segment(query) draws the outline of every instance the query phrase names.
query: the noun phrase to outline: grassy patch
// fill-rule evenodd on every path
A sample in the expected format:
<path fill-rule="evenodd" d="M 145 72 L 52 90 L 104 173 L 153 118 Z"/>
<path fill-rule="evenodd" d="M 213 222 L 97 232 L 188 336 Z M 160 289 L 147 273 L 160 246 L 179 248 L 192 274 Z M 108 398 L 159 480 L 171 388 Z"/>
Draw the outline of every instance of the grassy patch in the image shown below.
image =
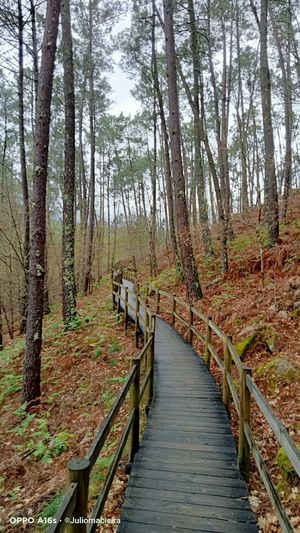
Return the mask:
<path fill-rule="evenodd" d="M 117 341 L 113 340 L 115 341 L 112 341 L 109 347 L 109 353 L 112 354 L 119 353 L 122 349 L 121 344 Z"/>
<path fill-rule="evenodd" d="M 55 515 L 58 510 L 61 503 L 63 499 L 64 495 L 62 492 L 58 492 L 44 505 L 38 516 L 38 520 L 43 523 L 38 523 L 37 531 L 43 531 L 47 529 L 49 527 L 50 521 Z"/>
<path fill-rule="evenodd" d="M 23 376 L 12 373 L 7 373 L 1 378 L 0 383 L 0 403 L 1 403 L 9 396 L 15 393 L 20 391 L 22 387 L 22 377 Z"/>

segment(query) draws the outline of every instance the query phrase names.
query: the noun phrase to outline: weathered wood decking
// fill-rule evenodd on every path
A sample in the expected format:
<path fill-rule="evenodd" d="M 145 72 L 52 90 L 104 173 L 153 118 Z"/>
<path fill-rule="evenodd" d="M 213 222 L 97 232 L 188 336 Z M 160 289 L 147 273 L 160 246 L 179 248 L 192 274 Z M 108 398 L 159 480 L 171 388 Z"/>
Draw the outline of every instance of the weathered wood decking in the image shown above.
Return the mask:
<path fill-rule="evenodd" d="M 125 497 L 120 525 L 118 529 L 118 533 L 160 533 L 198 531 L 235 533 L 257 532 L 255 519 L 250 507 L 246 486 L 237 467 L 236 449 L 225 409 L 216 386 L 203 361 L 190 345 L 186 343 L 178 333 L 161 319 L 157 319 L 155 339 L 155 393 L 141 445 L 134 461 Z"/>

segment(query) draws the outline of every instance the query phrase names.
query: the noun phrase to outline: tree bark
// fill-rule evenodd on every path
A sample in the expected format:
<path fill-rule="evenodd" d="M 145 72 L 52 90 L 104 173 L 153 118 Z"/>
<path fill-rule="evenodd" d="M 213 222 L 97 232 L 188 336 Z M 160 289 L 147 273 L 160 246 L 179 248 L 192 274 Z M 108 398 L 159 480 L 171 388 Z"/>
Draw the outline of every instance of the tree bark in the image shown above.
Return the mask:
<path fill-rule="evenodd" d="M 271 95 L 271 85 L 267 45 L 268 47 L 268 0 L 261 0 L 260 38 L 260 75 L 262 106 L 263 124 L 265 155 L 265 196 L 266 216 L 268 228 L 269 245 L 272 246 L 278 241 L 279 231 L 278 202 L 277 187 L 275 168 L 274 145 L 274 141 L 271 108 L 272 110 Z"/>
<path fill-rule="evenodd" d="M 31 220 L 31 242 L 29 260 L 29 279 L 28 312 L 22 395 L 22 402 L 29 404 L 38 403 L 40 399 L 40 383 L 42 335 L 45 266 L 44 262 L 46 223 L 46 201 L 50 116 L 53 76 L 54 70 L 60 7 L 60 0 L 48 0 L 45 23 L 38 91 L 38 100 L 36 126 L 36 134 L 33 181 Z"/>
<path fill-rule="evenodd" d="M 89 0 L 89 80 L 89 110 L 90 132 L 90 202 L 89 225 L 89 232 L 88 247 L 86 269 L 84 285 L 84 293 L 86 294 L 92 290 L 92 270 L 93 248 L 95 217 L 95 106 L 94 83 L 94 72 L 93 49 L 93 41 L 92 22 L 93 18 L 92 11 L 92 1 Z"/>
<path fill-rule="evenodd" d="M 27 174 L 25 139 L 24 114 L 24 53 L 23 30 L 24 25 L 21 0 L 18 0 L 18 61 L 19 65 L 18 80 L 18 95 L 19 117 L 19 141 L 20 157 L 21 177 L 23 201 L 23 217 L 24 225 L 23 248 L 23 258 L 24 282 L 23 293 L 21 299 L 21 311 L 20 334 L 24 333 L 26 328 L 28 299 L 29 267 L 30 230 L 29 196 Z"/>
<path fill-rule="evenodd" d="M 237 56 L 238 82 L 237 114 L 237 119 L 240 142 L 241 166 L 242 171 L 241 188 L 241 211 L 244 219 L 246 220 L 248 215 L 249 205 L 248 193 L 247 164 L 246 152 L 247 148 L 247 140 L 245 132 L 245 124 L 244 101 L 241 67 L 241 58 L 240 35 L 240 14 L 239 3 L 237 0 L 236 5 L 236 34 Z"/>
<path fill-rule="evenodd" d="M 171 167 L 169 145 L 169 139 L 165 116 L 163 100 L 158 76 L 157 65 L 157 59 L 155 54 L 153 65 L 153 76 L 158 102 L 162 133 L 163 140 L 165 168 L 165 176 L 168 211 L 168 217 L 171 249 L 172 249 L 173 260 L 176 270 L 177 276 L 180 277 L 182 268 L 178 251 L 174 218 L 174 208 L 173 199 L 172 182 Z"/>
<path fill-rule="evenodd" d="M 286 29 L 286 37 L 287 41 L 286 50 L 286 62 L 284 59 L 282 40 L 280 37 L 271 2 L 269 5 L 269 10 L 273 33 L 274 35 L 278 54 L 283 86 L 284 105 L 285 127 L 285 152 L 284 161 L 283 184 L 283 198 L 282 217 L 286 217 L 288 206 L 288 202 L 291 185 L 292 163 L 292 118 L 293 114 L 292 103 L 292 90 L 291 67 L 290 55 L 291 51 L 291 2 L 289 0 L 287 11 L 288 21 Z"/>
<path fill-rule="evenodd" d="M 191 238 L 186 200 L 180 140 L 180 128 L 179 107 L 177 83 L 176 55 L 174 33 L 172 0 L 166 0 L 163 2 L 164 14 L 165 38 L 168 88 L 170 135 L 173 177 L 175 186 L 175 192 L 177 215 L 177 229 L 181 251 L 183 267 L 188 299 L 191 301 L 202 297 L 202 293 L 198 273 L 195 262 Z"/>
<path fill-rule="evenodd" d="M 63 192 L 63 226 L 62 249 L 62 289 L 63 321 L 66 328 L 77 315 L 76 304 L 76 292 L 75 271 L 74 248 L 75 224 L 74 218 L 75 196 L 75 107 L 74 84 L 73 53 L 73 48 L 71 24 L 70 0 L 62 0 L 61 13 L 64 80 L 65 132 L 64 165 Z"/>
<path fill-rule="evenodd" d="M 193 0 L 188 0 L 189 16 L 191 40 L 191 46 L 193 65 L 193 105 L 192 109 L 194 118 L 194 149 L 195 155 L 194 170 L 196 181 L 198 187 L 200 223 L 202 228 L 202 238 L 204 246 L 205 254 L 208 257 L 212 257 L 214 253 L 212 244 L 211 233 L 209 228 L 207 203 L 205 191 L 205 183 L 201 153 L 201 143 L 203 135 L 203 129 L 201 123 L 200 113 L 199 88 L 199 80 L 201 64 L 200 63 L 200 52 L 198 42 L 197 27 Z"/>
<path fill-rule="evenodd" d="M 2 312 L 2 300 L 1 285 L 0 288 L 0 351 L 2 351 L 4 347 L 3 333 L 3 329 Z"/>

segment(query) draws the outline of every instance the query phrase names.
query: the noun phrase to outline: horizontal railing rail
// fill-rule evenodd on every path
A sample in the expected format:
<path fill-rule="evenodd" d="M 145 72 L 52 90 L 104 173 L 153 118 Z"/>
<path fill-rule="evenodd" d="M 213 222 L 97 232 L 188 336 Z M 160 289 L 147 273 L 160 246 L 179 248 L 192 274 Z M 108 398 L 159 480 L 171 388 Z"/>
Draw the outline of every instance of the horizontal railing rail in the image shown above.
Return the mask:
<path fill-rule="evenodd" d="M 282 530 L 286 533 L 291 533 L 293 528 L 268 471 L 267 465 L 261 454 L 251 427 L 251 399 L 255 402 L 271 429 L 279 444 L 285 451 L 295 471 L 300 475 L 300 452 L 284 426 L 274 412 L 251 376 L 251 370 L 243 364 L 230 338 L 226 336 L 212 319 L 191 305 L 174 295 L 148 284 L 146 290 L 146 301 L 158 316 L 162 312 L 169 315 L 171 323 L 175 328 L 178 323 L 186 329 L 187 339 L 192 345 L 195 337 L 204 345 L 204 358 L 209 371 L 211 366 L 211 358 L 215 361 L 218 368 L 222 373 L 222 398 L 230 417 L 232 401 L 236 409 L 239 418 L 238 447 L 238 465 L 246 481 L 249 481 L 250 465 L 250 451 L 252 454 L 258 471 L 275 511 Z M 234 367 L 238 375 L 238 388 L 232 373 Z M 220 352 L 220 341 L 222 346 L 222 356 Z M 216 337 L 218 342 L 216 347 Z"/>
<path fill-rule="evenodd" d="M 48 529 L 48 533 L 64 532 L 67 528 L 68 533 L 93 533 L 99 526 L 99 520 L 103 512 L 107 498 L 122 456 L 129 441 L 129 461 L 126 471 L 130 471 L 131 465 L 139 448 L 141 428 L 141 408 L 143 400 L 148 412 L 153 395 L 154 379 L 154 352 L 155 316 L 136 292 L 113 280 L 113 297 L 114 305 L 117 305 L 118 313 L 123 312 L 125 326 L 127 330 L 129 317 L 136 323 L 136 336 L 137 342 L 142 335 L 144 339 L 144 345 L 138 356 L 131 359 L 132 367 L 109 412 L 102 422 L 91 446 L 83 458 L 73 458 L 68 463 L 68 486 L 62 503 L 54 518 L 53 523 Z M 117 446 L 112 463 L 109 469 L 101 491 L 93 508 L 88 517 L 88 503 L 90 475 L 103 448 L 118 416 L 127 399 L 130 394 L 129 410 L 128 417 Z"/>

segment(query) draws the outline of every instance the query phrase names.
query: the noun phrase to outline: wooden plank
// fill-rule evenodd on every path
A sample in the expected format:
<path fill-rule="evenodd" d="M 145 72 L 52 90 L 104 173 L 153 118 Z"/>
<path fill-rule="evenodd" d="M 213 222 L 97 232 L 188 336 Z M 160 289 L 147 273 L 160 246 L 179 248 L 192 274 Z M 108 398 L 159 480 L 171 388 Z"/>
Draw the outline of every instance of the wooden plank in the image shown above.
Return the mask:
<path fill-rule="evenodd" d="M 179 464 L 195 464 L 195 468 L 198 465 L 211 465 L 222 468 L 232 468 L 236 467 L 236 456 L 224 456 L 216 459 L 215 453 L 205 452 L 195 454 L 194 452 L 187 450 L 182 450 L 179 452 L 176 450 L 167 450 L 167 453 L 163 454 L 159 453 L 161 450 L 156 449 L 153 445 L 150 447 L 144 447 L 143 442 L 136 457 L 143 459 L 150 459 L 150 460 L 162 462 L 175 461 Z"/>
<path fill-rule="evenodd" d="M 173 408 L 171 404 L 167 407 L 158 411 L 158 405 L 156 404 L 155 410 L 152 411 L 153 415 L 158 414 L 170 414 L 170 419 L 172 416 L 176 418 L 176 413 L 178 420 L 184 420 L 186 416 L 201 419 L 213 419 L 226 422 L 227 418 L 226 419 L 225 415 L 222 410 L 205 409 L 203 406 L 201 409 L 201 405 L 189 405 L 184 409 L 178 408 L 178 411 L 173 405 Z"/>
<path fill-rule="evenodd" d="M 232 520 L 244 523 L 253 523 L 255 522 L 253 514 L 251 511 L 243 509 L 232 509 L 228 507 L 228 498 L 223 507 L 219 506 L 212 506 L 212 502 L 211 497 L 208 503 L 204 506 L 201 500 L 196 504 L 184 502 L 169 501 L 167 496 L 156 499 L 151 498 L 151 493 L 148 491 L 148 498 L 144 496 L 138 495 L 136 490 L 136 496 L 131 495 L 131 496 L 127 498 L 124 504 L 124 508 L 138 509 L 148 511 L 164 512 L 203 518 L 214 518 L 220 520 Z"/>
<path fill-rule="evenodd" d="M 144 488 L 149 488 L 157 490 L 170 490 L 171 487 L 173 491 L 197 494 L 204 494 L 214 496 L 224 496 L 224 488 L 217 485 L 204 484 L 200 485 L 186 482 L 173 482 L 171 483 L 167 480 L 163 480 L 147 478 L 144 478 L 140 476 L 136 476 L 132 478 L 129 478 L 129 486 L 132 486 Z M 243 487 L 226 487 L 226 496 L 229 498 L 242 498 L 246 497 L 244 484 Z"/>
<path fill-rule="evenodd" d="M 234 447 L 234 440 L 232 435 L 224 434 L 223 433 L 215 434 L 200 432 L 188 432 L 177 430 L 172 430 L 168 428 L 164 429 L 147 428 L 144 434 L 143 439 L 147 441 L 155 440 L 156 442 L 161 440 L 165 442 L 183 442 L 204 444 L 213 445 L 217 445 L 229 447 L 229 446 Z"/>
<path fill-rule="evenodd" d="M 226 424 L 221 425 L 216 423 L 212 426 L 205 425 L 205 421 L 196 425 L 188 425 L 186 420 L 181 421 L 178 425 L 176 418 L 173 423 L 168 419 L 159 418 L 155 419 L 150 418 L 152 420 L 147 422 L 147 429 L 153 428 L 154 429 L 166 429 L 166 425 L 168 421 L 168 428 L 170 431 L 174 430 L 178 430 L 178 426 L 182 430 L 183 430 L 187 433 L 197 433 L 208 434 L 212 436 L 221 434 L 232 436 L 231 432 L 228 428 Z"/>
<path fill-rule="evenodd" d="M 235 455 L 236 451 L 232 446 L 230 449 L 225 448 L 221 445 L 209 445 L 193 443 L 185 443 L 170 441 L 171 442 L 165 441 L 159 441 L 155 440 L 152 444 L 157 449 L 165 449 L 172 450 L 170 449 L 179 450 L 188 450 L 196 452 L 206 452 L 223 456 L 231 455 Z M 147 441 L 143 442 L 142 446 L 147 446 Z"/>
<path fill-rule="evenodd" d="M 218 467 L 212 463 L 205 464 L 201 463 L 200 464 L 196 463 L 191 464 L 186 462 L 182 464 L 167 458 L 165 461 L 158 459 L 154 461 L 150 458 L 139 459 L 137 456 L 134 462 L 134 466 L 141 468 L 171 472 L 178 472 L 205 475 L 211 475 L 215 477 L 233 478 L 242 479 L 241 475 L 238 469 L 232 465 L 231 467 L 226 468 Z"/>
<path fill-rule="evenodd" d="M 159 455 L 156 449 L 150 448 L 145 449 L 140 449 L 136 456 L 143 461 L 151 461 L 154 466 L 156 462 L 161 463 L 172 463 L 178 465 L 194 465 L 196 469 L 203 466 L 219 468 L 221 470 L 232 469 L 236 468 L 236 457 L 228 457 L 228 456 L 215 459 L 215 454 L 211 457 L 207 456 L 207 454 L 200 454 L 195 458 L 195 454 L 183 451 L 179 454 L 169 453 L 166 455 Z"/>
<path fill-rule="evenodd" d="M 132 470 L 131 477 L 134 485 L 134 478 L 140 477 L 150 479 L 170 481 L 178 483 L 185 483 L 203 485 L 217 485 L 220 487 L 232 487 L 244 488 L 244 483 L 242 479 L 228 478 L 222 478 L 211 475 L 204 475 L 192 473 L 185 473 L 164 471 L 148 469 L 143 466 L 143 468 L 140 467 L 140 464 L 136 464 Z"/>
<path fill-rule="evenodd" d="M 161 490 L 151 491 L 153 489 L 137 487 L 133 485 L 128 487 L 126 494 L 127 498 L 137 497 L 159 500 L 163 500 L 171 502 L 185 503 L 195 505 L 207 506 L 212 507 L 212 496 L 204 494 L 196 494 L 192 492 L 175 491 L 171 488 L 168 490 Z M 224 494 L 221 496 L 213 496 L 213 507 L 229 508 L 235 510 L 242 510 L 252 512 L 248 499 L 238 498 L 229 498 Z"/>
<path fill-rule="evenodd" d="M 123 512 L 123 519 L 126 521 L 132 521 L 140 524 L 140 533 L 145 531 L 144 528 L 144 524 L 152 524 L 160 527 L 165 526 L 169 527 L 169 533 L 175 529 L 180 532 L 184 528 L 194 531 L 199 531 L 226 533 L 231 533 L 235 532 L 242 533 L 257 533 L 257 529 L 255 524 L 245 524 L 232 520 L 228 521 L 212 519 L 200 519 L 197 517 L 187 516 L 183 516 L 179 514 L 169 513 L 162 513 L 148 510 L 146 514 L 142 511 L 134 509 L 127 509 L 125 508 Z M 132 529 L 128 528 L 127 531 L 132 533 Z M 159 528 L 157 531 L 162 531 Z"/>

